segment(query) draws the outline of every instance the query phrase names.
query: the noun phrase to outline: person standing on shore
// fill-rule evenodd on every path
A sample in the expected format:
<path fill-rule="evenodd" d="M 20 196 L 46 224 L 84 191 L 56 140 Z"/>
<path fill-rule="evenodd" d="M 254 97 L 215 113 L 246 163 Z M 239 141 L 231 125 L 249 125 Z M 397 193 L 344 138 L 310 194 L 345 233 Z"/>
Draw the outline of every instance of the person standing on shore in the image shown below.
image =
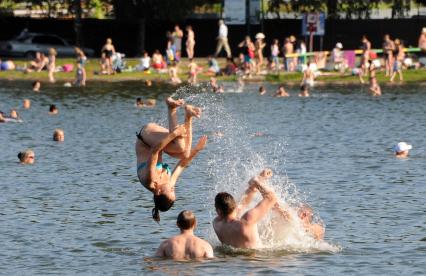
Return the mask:
<path fill-rule="evenodd" d="M 256 73 L 256 74 L 260 74 L 264 63 L 263 49 L 265 48 L 266 44 L 264 41 L 265 37 L 266 36 L 262 33 L 257 33 L 255 39 L 256 37 L 255 48 L 255 53 L 257 58 Z"/>
<path fill-rule="evenodd" d="M 218 21 L 219 27 L 219 34 L 217 38 L 218 41 L 217 44 L 215 55 L 216 58 L 221 51 L 223 47 L 224 47 L 227 54 L 227 58 L 231 58 L 232 56 L 230 47 L 228 41 L 228 28 L 225 24 L 223 20 L 222 19 Z"/>
<path fill-rule="evenodd" d="M 188 59 L 192 59 L 194 56 L 195 37 L 195 35 L 191 25 L 188 25 L 186 28 L 187 33 L 186 48 L 187 55 Z"/>
<path fill-rule="evenodd" d="M 47 66 L 48 72 L 49 82 L 53 83 L 55 82 L 54 73 L 56 69 L 56 56 L 57 54 L 55 49 L 50 47 L 48 57 L 48 62 Z"/>
<path fill-rule="evenodd" d="M 361 43 L 362 41 L 362 48 L 363 54 L 362 52 L 361 67 L 361 71 L 360 80 L 362 80 L 361 83 L 363 83 L 362 76 L 367 76 L 368 72 L 369 62 L 368 62 L 370 58 L 371 44 L 366 35 L 365 34 L 362 38 Z"/>
<path fill-rule="evenodd" d="M 390 80 L 390 82 L 393 82 L 395 77 L 396 77 L 397 72 L 399 75 L 399 81 L 402 82 L 403 80 L 402 68 L 404 59 L 405 57 L 404 46 L 402 42 L 398 39 L 395 39 L 395 44 L 396 52 L 395 50 L 396 56 L 393 65 L 393 71 Z"/>
<path fill-rule="evenodd" d="M 181 30 L 179 25 L 175 25 L 174 30 L 174 32 L 172 33 L 174 49 L 175 49 L 175 61 L 179 62 L 181 57 L 182 45 L 183 31 Z"/>
<path fill-rule="evenodd" d="M 392 76 L 393 71 L 393 67 L 394 59 L 393 53 L 395 49 L 395 45 L 393 41 L 391 40 L 389 35 L 387 33 L 384 37 L 383 46 L 383 53 L 385 61 L 385 76 Z"/>
<path fill-rule="evenodd" d="M 286 38 L 284 42 L 283 49 L 283 53 L 285 70 L 287 71 L 291 71 L 292 69 L 291 63 L 292 63 L 293 58 L 291 57 L 287 57 L 287 55 L 293 54 L 294 50 L 294 46 L 292 42 L 291 43 L 290 38 Z"/>
<path fill-rule="evenodd" d="M 106 54 L 105 55 L 107 68 L 107 74 L 112 74 L 114 73 L 112 65 L 112 57 L 115 53 L 115 48 L 113 44 L 112 45 L 112 40 L 113 39 L 109 38 L 106 40 L 106 44 L 102 47 L 101 52 Z"/>
<path fill-rule="evenodd" d="M 424 52 L 426 52 L 426 27 L 425 27 L 421 29 L 423 30 L 422 31 L 419 37 L 418 43 L 418 47 Z"/>

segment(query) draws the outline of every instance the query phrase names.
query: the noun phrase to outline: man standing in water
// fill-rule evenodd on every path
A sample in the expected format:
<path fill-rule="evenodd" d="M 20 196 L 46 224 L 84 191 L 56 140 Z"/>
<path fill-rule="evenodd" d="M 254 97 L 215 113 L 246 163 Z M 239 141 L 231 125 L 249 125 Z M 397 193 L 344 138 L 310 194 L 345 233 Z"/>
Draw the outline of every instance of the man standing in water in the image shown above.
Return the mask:
<path fill-rule="evenodd" d="M 224 244 L 239 248 L 256 248 L 258 244 L 259 238 L 257 223 L 273 208 L 277 201 L 277 197 L 271 189 L 265 185 L 266 180 L 272 177 L 272 171 L 269 169 L 264 169 L 259 175 L 250 179 L 248 188 L 243 198 L 241 205 L 237 207 L 237 203 L 229 193 L 223 192 L 217 194 L 215 198 L 215 205 L 217 216 L 213 221 L 213 227 L 220 241 Z M 255 207 L 247 211 L 243 216 L 239 217 L 239 211 L 245 208 L 252 200 L 258 191 L 264 197 Z"/>
<path fill-rule="evenodd" d="M 185 210 L 180 213 L 177 218 L 177 225 L 182 233 L 163 242 L 162 242 L 156 253 L 157 257 L 166 257 L 176 259 L 189 259 L 212 258 L 214 257 L 213 250 L 212 246 L 206 241 L 199 238 L 195 236 L 193 232 L 196 226 L 196 219 L 194 214 L 190 211 Z"/>

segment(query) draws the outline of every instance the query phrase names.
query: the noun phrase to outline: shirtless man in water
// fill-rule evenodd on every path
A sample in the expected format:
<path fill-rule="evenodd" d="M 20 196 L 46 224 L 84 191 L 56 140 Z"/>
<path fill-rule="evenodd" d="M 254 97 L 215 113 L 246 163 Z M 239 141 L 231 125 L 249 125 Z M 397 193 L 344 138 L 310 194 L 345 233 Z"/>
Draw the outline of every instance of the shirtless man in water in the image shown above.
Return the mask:
<path fill-rule="evenodd" d="M 239 248 L 255 248 L 258 246 L 259 238 L 257 223 L 273 208 L 277 201 L 277 197 L 271 189 L 265 185 L 266 180 L 272 177 L 272 171 L 269 169 L 265 169 L 258 175 L 249 180 L 249 186 L 239 207 L 231 194 L 224 192 L 218 193 L 215 198 L 215 205 L 217 216 L 213 221 L 213 227 L 220 241 L 224 244 Z M 261 194 L 263 198 L 256 206 L 248 211 L 240 217 L 239 212 L 245 208 L 253 199 L 257 192 Z"/>
<path fill-rule="evenodd" d="M 212 246 L 206 241 L 195 236 L 193 232 L 196 227 L 196 219 L 194 214 L 190 211 L 185 210 L 180 213 L 177 218 L 177 225 L 181 232 L 180 234 L 166 240 L 167 241 L 162 242 L 155 255 L 159 257 L 164 257 L 171 258 L 179 260 L 186 259 L 214 258 L 213 250 Z"/>

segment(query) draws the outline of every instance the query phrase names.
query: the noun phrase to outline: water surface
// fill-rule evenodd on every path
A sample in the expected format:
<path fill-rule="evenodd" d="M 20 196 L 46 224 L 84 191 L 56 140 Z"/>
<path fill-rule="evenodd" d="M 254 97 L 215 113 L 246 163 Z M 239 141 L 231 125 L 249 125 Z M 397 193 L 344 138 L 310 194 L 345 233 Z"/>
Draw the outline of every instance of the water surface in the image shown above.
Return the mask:
<path fill-rule="evenodd" d="M 13 107 L 19 108 L 24 124 L 0 124 L 0 261 L 1 273 L 6 275 L 37 274 L 98 274 L 130 275 L 150 273 L 161 274 L 239 274 L 284 273 L 305 275 L 332 274 L 383 274 L 422 275 L 426 266 L 425 212 L 424 208 L 426 155 L 424 149 L 426 102 L 425 88 L 421 86 L 385 86 L 381 99 L 368 96 L 366 87 L 354 86 L 317 87 L 309 99 L 296 98 L 297 89 L 289 88 L 292 98 L 278 98 L 256 95 L 257 85 L 247 85 L 242 93 L 209 94 L 193 87 L 177 93 L 205 109 L 203 118 L 194 123 L 194 140 L 204 133 L 210 134 L 209 145 L 182 175 L 177 185 L 177 201 L 171 211 L 161 214 L 161 224 L 157 225 L 151 218 L 152 196 L 140 184 L 136 176 L 134 148 L 135 134 L 143 124 L 152 121 L 166 124 L 166 108 L 162 101 L 177 89 L 167 86 L 148 88 L 137 82 L 127 83 L 90 84 L 84 89 L 64 88 L 59 85 L 45 87 L 39 95 L 29 90 L 29 83 L 2 82 L 0 86 L 0 110 L 7 112 Z M 212 200 L 217 191 L 228 190 L 237 196 L 242 192 L 249 177 L 259 171 L 264 166 L 271 166 L 276 174 L 272 183 L 286 201 L 308 201 L 326 226 L 326 241 L 339 250 L 290 249 L 275 247 L 244 254 L 233 253 L 220 248 L 210 226 L 214 213 Z M 194 210 L 198 220 L 197 234 L 208 240 L 215 246 L 216 260 L 198 262 L 183 262 L 161 261 L 151 258 L 160 242 L 177 233 L 175 218 L 182 209 Z M 402 160 L 392 157 L 391 147 L 400 140 L 414 145 L 410 158 Z M 33 148 L 36 154 L 36 164 L 29 166 L 18 165 L 16 154 L 26 148 Z M 135 109 L 133 102 L 137 96 L 159 100 L 156 108 Z M 65 142 L 60 144 L 52 141 L 53 130 L 59 127 L 65 130 Z M 57 104 L 60 115 L 48 116 L 49 104 Z M 24 97 L 32 100 L 31 110 L 20 109 Z M 269 96 L 276 89 L 276 85 L 266 85 Z M 224 137 L 214 136 L 220 130 Z M 232 89 L 233 84 L 226 84 L 226 89 Z"/>

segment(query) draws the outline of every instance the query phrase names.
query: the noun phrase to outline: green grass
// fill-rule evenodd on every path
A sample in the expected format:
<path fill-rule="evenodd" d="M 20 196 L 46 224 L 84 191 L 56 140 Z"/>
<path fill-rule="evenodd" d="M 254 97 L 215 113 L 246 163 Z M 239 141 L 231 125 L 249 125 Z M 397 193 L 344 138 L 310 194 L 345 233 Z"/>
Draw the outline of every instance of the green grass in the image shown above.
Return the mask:
<path fill-rule="evenodd" d="M 319 76 L 315 81 L 323 83 L 346 84 L 356 84 L 360 83 L 358 76 L 354 76 L 347 73 L 345 75 L 341 75 L 336 73 Z M 278 75 L 274 74 L 270 74 L 266 76 L 265 80 L 268 81 L 273 82 L 293 84 L 297 84 L 301 82 L 302 77 L 301 73 L 281 73 Z M 426 83 L 426 71 L 423 69 L 416 70 L 404 70 L 403 75 L 404 81 L 402 82 L 408 84 L 419 83 Z M 389 78 L 385 76 L 384 72 L 377 72 L 377 78 L 380 83 L 389 83 Z M 400 77 L 396 76 L 395 83 L 399 83 L 399 78 Z M 364 81 L 368 82 L 368 77 L 364 77 Z"/>
<path fill-rule="evenodd" d="M 96 81 L 114 82 L 117 81 L 137 81 L 152 80 L 160 82 L 167 82 L 169 78 L 167 73 L 160 74 L 152 70 L 152 73 L 148 74 L 143 72 L 128 72 L 118 73 L 114 75 L 97 75 L 93 73 L 99 70 L 99 59 L 90 59 L 86 65 L 87 77 L 87 82 Z M 298 72 L 294 73 L 283 73 L 277 74 L 269 74 L 265 76 L 257 76 L 247 81 L 264 81 L 294 85 L 299 84 L 302 78 L 302 74 Z M 39 80 L 42 82 L 48 82 L 48 77 L 47 72 L 34 72 L 26 74 L 19 71 L 0 71 L 0 80 Z M 351 84 L 355 84 L 359 83 L 358 77 L 349 74 L 341 75 L 337 73 L 330 73 L 318 77 L 317 81 L 322 83 Z M 423 68 L 416 70 L 404 70 L 404 83 L 426 83 L 426 72 Z M 75 76 L 75 72 L 64 73 L 64 72 L 55 73 L 56 82 L 72 82 Z M 187 60 L 183 59 L 179 65 L 180 77 L 183 81 L 187 81 Z M 75 64 L 75 59 L 57 59 L 57 65 L 60 66 L 66 64 Z M 207 58 L 198 58 L 195 62 L 205 70 L 207 67 Z M 237 81 L 237 76 L 222 76 L 218 77 L 218 81 Z M 380 83 L 386 83 L 390 80 L 385 77 L 383 72 L 379 72 L 377 76 Z M 126 59 L 127 65 L 134 67 L 139 63 L 139 59 Z M 200 81 L 208 81 L 210 77 L 204 73 L 200 73 L 198 77 Z M 28 61 L 22 60 L 16 60 L 15 63 L 19 66 L 23 66 Z M 225 63 L 225 59 L 219 59 L 219 64 L 223 67 Z M 394 81 L 398 83 L 398 76 Z M 364 79 L 368 82 L 368 77 Z"/>

